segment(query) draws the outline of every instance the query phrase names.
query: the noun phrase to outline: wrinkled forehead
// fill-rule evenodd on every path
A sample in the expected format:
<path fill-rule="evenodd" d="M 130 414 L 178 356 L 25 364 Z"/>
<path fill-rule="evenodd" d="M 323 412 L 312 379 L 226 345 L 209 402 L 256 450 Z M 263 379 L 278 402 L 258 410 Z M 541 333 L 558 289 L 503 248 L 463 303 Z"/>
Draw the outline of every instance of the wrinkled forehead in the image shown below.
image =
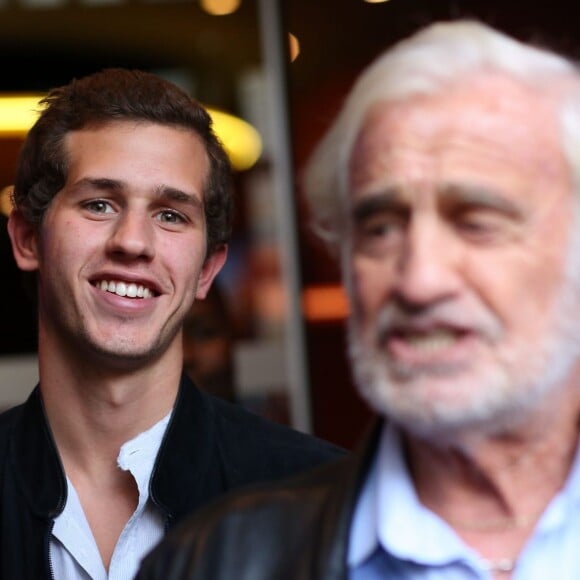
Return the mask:
<path fill-rule="evenodd" d="M 524 171 L 530 167 L 540 168 L 547 173 L 561 174 L 566 164 L 562 147 L 562 130 L 559 115 L 557 92 L 545 93 L 498 74 L 479 75 L 464 84 L 457 83 L 436 94 L 418 95 L 394 102 L 376 102 L 366 113 L 353 147 L 349 165 L 349 184 L 351 190 L 359 188 L 382 171 L 387 173 L 405 152 L 410 151 L 431 159 L 440 158 L 449 150 L 459 157 L 462 153 L 487 156 L 491 162 L 497 156 L 497 163 L 510 162 L 518 170 Z"/>

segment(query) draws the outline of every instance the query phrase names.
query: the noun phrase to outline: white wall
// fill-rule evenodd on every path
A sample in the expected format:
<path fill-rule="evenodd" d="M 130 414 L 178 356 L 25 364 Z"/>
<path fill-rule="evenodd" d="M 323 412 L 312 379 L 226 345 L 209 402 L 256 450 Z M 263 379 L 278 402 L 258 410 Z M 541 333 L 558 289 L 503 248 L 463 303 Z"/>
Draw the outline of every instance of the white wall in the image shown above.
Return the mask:
<path fill-rule="evenodd" d="M 24 401 L 38 381 L 37 359 L 36 355 L 19 355 L 15 356 L 0 356 L 0 410 L 7 408 Z"/>

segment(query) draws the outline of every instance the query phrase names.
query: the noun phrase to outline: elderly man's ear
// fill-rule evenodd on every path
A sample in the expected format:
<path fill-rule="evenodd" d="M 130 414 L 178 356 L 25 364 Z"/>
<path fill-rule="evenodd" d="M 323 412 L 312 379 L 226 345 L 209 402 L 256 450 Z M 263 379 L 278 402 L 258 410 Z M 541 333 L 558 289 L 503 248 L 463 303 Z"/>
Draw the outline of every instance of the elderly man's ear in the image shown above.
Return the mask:
<path fill-rule="evenodd" d="M 39 264 L 38 255 L 38 246 L 37 227 L 25 219 L 22 213 L 18 210 L 14 209 L 10 214 L 7 227 L 11 241 L 14 257 L 18 267 L 24 271 L 33 271 L 37 269 Z"/>

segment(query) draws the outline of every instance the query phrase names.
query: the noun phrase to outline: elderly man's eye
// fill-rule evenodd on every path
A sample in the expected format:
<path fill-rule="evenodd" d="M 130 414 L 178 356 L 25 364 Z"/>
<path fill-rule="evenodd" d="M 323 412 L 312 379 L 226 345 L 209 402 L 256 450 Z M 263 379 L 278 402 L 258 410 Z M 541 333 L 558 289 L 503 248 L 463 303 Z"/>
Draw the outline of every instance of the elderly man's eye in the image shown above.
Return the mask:
<path fill-rule="evenodd" d="M 403 235 L 406 228 L 406 224 L 405 220 L 399 216 L 380 214 L 382 215 L 373 216 L 363 220 L 357 224 L 356 231 L 356 246 L 359 251 L 370 254 L 382 254 L 388 251 L 393 245 L 398 243 Z"/>

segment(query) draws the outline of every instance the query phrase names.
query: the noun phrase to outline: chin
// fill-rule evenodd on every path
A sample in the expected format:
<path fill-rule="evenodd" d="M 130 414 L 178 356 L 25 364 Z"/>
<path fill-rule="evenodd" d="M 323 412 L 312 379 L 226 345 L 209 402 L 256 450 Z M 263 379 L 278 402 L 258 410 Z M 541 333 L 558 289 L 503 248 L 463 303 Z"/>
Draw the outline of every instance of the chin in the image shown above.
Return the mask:
<path fill-rule="evenodd" d="M 87 350 L 90 357 L 99 359 L 105 364 L 120 368 L 130 368 L 136 366 L 143 366 L 144 363 L 156 359 L 167 348 L 157 342 L 151 343 L 138 342 L 133 340 L 124 340 L 117 338 L 117 340 L 106 341 L 89 341 Z"/>
<path fill-rule="evenodd" d="M 431 380 L 418 381 L 414 384 L 395 384 L 391 381 L 378 379 L 372 380 L 365 380 L 357 378 L 358 392 L 372 409 L 400 426 L 406 431 L 420 437 L 433 437 L 440 439 L 455 438 L 459 433 L 470 432 L 500 433 L 518 423 L 526 414 L 527 405 L 501 397 L 492 398 L 465 397 L 465 386 L 454 380 L 444 388 L 437 388 Z"/>

